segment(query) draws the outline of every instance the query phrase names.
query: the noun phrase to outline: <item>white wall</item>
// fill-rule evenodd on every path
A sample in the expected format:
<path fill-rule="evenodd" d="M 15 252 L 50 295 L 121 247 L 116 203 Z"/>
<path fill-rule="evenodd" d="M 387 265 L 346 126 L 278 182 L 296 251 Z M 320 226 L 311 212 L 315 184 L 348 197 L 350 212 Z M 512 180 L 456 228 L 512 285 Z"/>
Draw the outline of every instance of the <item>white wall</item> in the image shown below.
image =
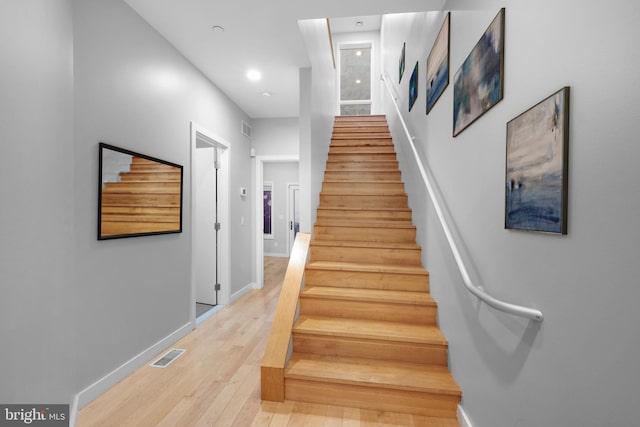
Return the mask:
<path fill-rule="evenodd" d="M 253 119 L 253 127 L 252 144 L 256 151 L 256 155 L 299 155 L 300 147 L 300 133 L 299 118 L 294 118 Z"/>
<path fill-rule="evenodd" d="M 31 1 L 7 0 L 0 5 L 0 154 L 2 161 L 0 172 L 0 337 L 2 345 L 0 360 L 0 402 L 5 404 L 44 403 L 69 403 L 75 390 L 75 326 L 76 286 L 73 255 L 74 229 L 73 73 L 72 5 L 70 1 L 35 0 Z M 91 180 L 97 186 L 97 169 Z"/>
<path fill-rule="evenodd" d="M 78 360 L 76 365 L 79 388 L 87 386 L 140 352 L 188 323 L 190 314 L 191 218 L 190 203 L 190 121 L 194 121 L 230 143 L 230 217 L 234 220 L 231 224 L 231 293 L 252 282 L 252 267 L 243 255 L 253 252 L 250 230 L 250 202 L 239 197 L 237 189 L 242 186 L 251 189 L 249 143 L 239 132 L 241 120 L 250 121 L 247 116 L 129 7 L 122 1 L 79 0 L 74 3 L 75 105 L 75 253 L 78 290 Z M 183 233 L 99 242 L 95 239 L 97 191 L 97 143 L 102 141 L 184 165 Z"/>
<path fill-rule="evenodd" d="M 288 184 L 295 184 L 299 183 L 299 167 L 297 162 L 264 162 L 263 172 L 264 182 L 268 181 L 273 184 L 272 191 L 272 228 L 273 239 L 264 239 L 264 254 L 267 256 L 289 256 L 288 245 L 289 231 L 288 216 Z"/>
<path fill-rule="evenodd" d="M 637 424 L 637 401 L 640 379 L 637 363 L 640 353 L 637 306 L 640 296 L 637 277 L 637 249 L 640 238 L 640 180 L 638 135 L 640 127 L 636 70 L 640 63 L 635 42 L 640 38 L 640 7 L 624 0 L 608 2 L 606 8 L 586 7 L 576 0 L 558 3 L 550 0 L 534 2 L 449 1 L 444 10 L 451 10 L 451 79 L 501 6 L 506 6 L 505 99 L 459 135 L 452 139 L 452 83 L 429 115 L 425 116 L 425 61 L 444 15 L 439 13 L 386 17 L 383 24 L 384 65 L 395 86 L 401 43 L 407 41 L 407 70 L 420 60 L 420 89 L 416 108 L 407 113 L 407 79 L 398 88 L 400 104 L 422 154 L 428 160 L 472 260 L 475 275 L 490 292 L 503 299 L 543 310 L 544 323 L 529 322 L 491 309 L 466 292 L 442 232 L 411 160 L 401 151 L 403 173 L 424 251 L 423 259 L 430 272 L 432 292 L 439 304 L 439 322 L 450 343 L 450 366 L 463 391 L 463 405 L 474 426 L 624 426 Z M 569 170 L 568 236 L 558 236 L 504 230 L 505 123 L 565 85 L 571 86 Z M 395 120 L 391 120 L 396 144 L 402 139 Z M 386 112 L 393 118 L 388 102 Z"/>
<path fill-rule="evenodd" d="M 310 56 L 311 69 L 301 69 L 300 82 L 300 132 L 301 202 L 301 232 L 311 232 L 317 216 L 317 208 L 319 204 L 319 197 L 332 133 L 336 107 L 335 70 L 332 65 L 329 39 L 326 20 L 322 19 L 300 21 L 299 26 L 308 51 Z M 305 197 L 309 193 L 309 200 Z"/>

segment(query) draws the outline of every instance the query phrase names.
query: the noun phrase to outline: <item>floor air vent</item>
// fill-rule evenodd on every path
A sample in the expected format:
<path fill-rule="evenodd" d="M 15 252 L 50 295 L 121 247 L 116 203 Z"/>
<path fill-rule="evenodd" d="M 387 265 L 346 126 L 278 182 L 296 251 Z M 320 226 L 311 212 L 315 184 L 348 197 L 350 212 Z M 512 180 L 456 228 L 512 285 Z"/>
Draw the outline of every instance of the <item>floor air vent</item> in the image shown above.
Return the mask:
<path fill-rule="evenodd" d="M 171 349 L 161 357 L 150 365 L 151 367 L 165 368 L 183 354 L 187 350 L 181 349 Z"/>

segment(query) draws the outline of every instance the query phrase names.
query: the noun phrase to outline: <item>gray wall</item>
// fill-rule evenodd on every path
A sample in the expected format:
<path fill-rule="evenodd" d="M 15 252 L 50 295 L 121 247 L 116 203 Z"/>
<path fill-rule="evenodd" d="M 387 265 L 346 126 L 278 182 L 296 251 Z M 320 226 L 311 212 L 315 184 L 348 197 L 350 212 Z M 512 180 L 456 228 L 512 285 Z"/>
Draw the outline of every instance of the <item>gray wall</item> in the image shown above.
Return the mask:
<path fill-rule="evenodd" d="M 309 54 L 312 67 L 308 69 L 301 69 L 300 80 L 300 157 L 301 179 L 301 232 L 311 232 L 317 216 L 317 208 L 319 204 L 319 197 L 329 148 L 336 108 L 336 92 L 335 71 L 332 65 L 330 49 L 326 48 L 329 39 L 325 20 L 321 19 L 299 21 L 300 29 Z"/>
<path fill-rule="evenodd" d="M 500 8 L 506 5 L 505 99 L 456 137 L 452 138 L 452 83 L 427 117 L 425 113 L 425 61 L 444 15 L 440 13 L 387 17 L 383 25 L 384 67 L 400 94 L 399 102 L 423 157 L 429 162 L 471 259 L 476 278 L 492 293 L 508 301 L 540 308 L 546 317 L 541 325 L 494 311 L 466 292 L 414 164 L 400 147 L 403 170 L 426 267 L 430 270 L 432 291 L 439 304 L 439 322 L 450 342 L 450 366 L 463 391 L 463 406 L 474 426 L 635 426 L 640 378 L 637 361 L 640 356 L 637 262 L 640 233 L 640 168 L 636 167 L 640 152 L 637 137 L 640 129 L 637 76 L 640 8 L 632 2 L 615 0 L 603 8 L 586 7 L 577 0 L 559 2 L 544 0 L 536 3 L 476 1 L 449 1 L 444 10 L 451 10 L 451 79 Z M 504 230 L 505 123 L 565 85 L 571 86 L 568 225 L 567 237 Z M 407 68 L 420 61 L 420 85 L 417 107 L 407 113 L 408 79 L 397 85 L 397 61 L 403 41 L 407 42 Z M 405 145 L 395 119 L 391 119 L 395 143 Z M 384 106 L 390 118 L 394 117 L 388 101 Z"/>
<path fill-rule="evenodd" d="M 73 61 L 72 8 L 71 1 L 31 0 L 6 0 L 0 6 L 0 157 L 2 161 L 0 176 L 0 337 L 2 344 L 0 359 L 0 403 L 68 403 L 76 390 L 74 373 L 76 336 L 75 331 L 76 282 L 74 276 L 74 224 Z M 97 169 L 90 179 L 97 186 Z"/>
<path fill-rule="evenodd" d="M 240 120 L 251 121 L 243 112 L 122 1 L 78 0 L 3 1 L 0 13 L 0 93 L 0 151 L 5 163 L 0 173 L 2 207 L 0 275 L 0 329 L 3 349 L 0 361 L 0 403 L 69 403 L 74 395 L 190 321 L 190 268 L 191 264 L 190 207 L 190 120 L 230 142 L 231 195 L 237 195 L 240 187 L 252 188 L 248 140 L 239 134 Z M 97 242 L 98 144 L 102 141 L 184 165 L 183 233 Z M 242 255 L 252 252 L 250 199 L 231 196 L 231 294 L 253 282 L 252 267 Z"/>
<path fill-rule="evenodd" d="M 78 363 L 79 386 L 86 386 L 130 358 L 189 322 L 191 253 L 190 218 L 190 121 L 194 121 L 230 142 L 230 217 L 235 220 L 231 225 L 231 294 L 252 282 L 251 270 L 239 256 L 252 251 L 250 233 L 251 203 L 238 197 L 239 186 L 251 188 L 248 141 L 239 134 L 240 121 L 249 119 L 165 40 L 122 1 L 79 0 L 75 2 L 74 15 L 75 53 L 75 169 L 76 253 L 79 308 Z M 183 233 L 179 234 L 99 242 L 95 238 L 97 147 L 99 140 L 184 165 Z M 241 216 L 245 218 L 244 225 L 239 224 Z"/>
<path fill-rule="evenodd" d="M 253 119 L 253 127 L 252 144 L 256 151 L 256 155 L 299 155 L 300 147 L 300 133 L 299 118 L 294 118 Z"/>

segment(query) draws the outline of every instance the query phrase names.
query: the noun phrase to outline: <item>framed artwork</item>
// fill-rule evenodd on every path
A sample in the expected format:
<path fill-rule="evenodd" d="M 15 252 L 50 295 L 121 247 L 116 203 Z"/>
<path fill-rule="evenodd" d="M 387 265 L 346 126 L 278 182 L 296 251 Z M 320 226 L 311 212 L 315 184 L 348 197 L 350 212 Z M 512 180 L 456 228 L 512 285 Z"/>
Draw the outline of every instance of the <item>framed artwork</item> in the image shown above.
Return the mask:
<path fill-rule="evenodd" d="M 405 59 L 406 43 L 403 43 L 403 46 L 399 60 L 399 84 L 402 80 L 402 79 L 405 69 Z"/>
<path fill-rule="evenodd" d="M 175 233 L 182 233 L 182 210 L 183 166 L 100 142 L 99 147 L 98 236 L 98 240 Z"/>
<path fill-rule="evenodd" d="M 429 113 L 441 95 L 449 84 L 449 51 L 450 45 L 449 41 L 450 37 L 450 12 L 448 12 L 445 17 L 444 21 L 428 56 L 426 68 L 427 95 L 426 104 L 426 114 L 430 114 Z"/>
<path fill-rule="evenodd" d="M 409 112 L 412 109 L 418 96 L 418 62 L 416 62 L 409 83 Z"/>
<path fill-rule="evenodd" d="M 505 228 L 532 231 L 567 234 L 567 199 L 569 120 L 569 107 L 570 87 L 565 87 L 507 123 L 506 154 L 505 205 Z"/>
<path fill-rule="evenodd" d="M 502 8 L 492 22 L 454 76 L 454 91 L 453 134 L 454 138 L 467 127 L 495 105 L 503 98 L 504 76 L 504 33 L 505 9 Z"/>

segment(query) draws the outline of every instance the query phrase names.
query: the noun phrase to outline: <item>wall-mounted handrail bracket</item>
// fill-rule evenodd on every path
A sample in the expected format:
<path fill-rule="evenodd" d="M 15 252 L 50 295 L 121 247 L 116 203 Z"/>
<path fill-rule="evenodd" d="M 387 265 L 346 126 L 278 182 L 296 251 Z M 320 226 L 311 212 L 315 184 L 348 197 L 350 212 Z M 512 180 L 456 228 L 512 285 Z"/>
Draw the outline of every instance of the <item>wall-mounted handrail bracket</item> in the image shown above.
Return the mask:
<path fill-rule="evenodd" d="M 490 306 L 498 310 L 514 315 L 537 321 L 543 321 L 543 314 L 540 310 L 509 303 L 498 299 L 492 296 L 482 289 L 474 284 L 470 276 L 446 219 L 441 205 L 436 195 L 434 186 L 428 176 L 427 172 L 414 144 L 415 136 L 412 136 L 408 129 L 394 95 L 394 91 L 389 82 L 388 76 L 383 73 L 381 78 L 385 85 L 392 101 L 407 140 L 410 146 L 416 161 L 417 166 L 427 189 L 435 211 L 442 227 L 461 275 L 465 286 L 468 291 Z"/>

